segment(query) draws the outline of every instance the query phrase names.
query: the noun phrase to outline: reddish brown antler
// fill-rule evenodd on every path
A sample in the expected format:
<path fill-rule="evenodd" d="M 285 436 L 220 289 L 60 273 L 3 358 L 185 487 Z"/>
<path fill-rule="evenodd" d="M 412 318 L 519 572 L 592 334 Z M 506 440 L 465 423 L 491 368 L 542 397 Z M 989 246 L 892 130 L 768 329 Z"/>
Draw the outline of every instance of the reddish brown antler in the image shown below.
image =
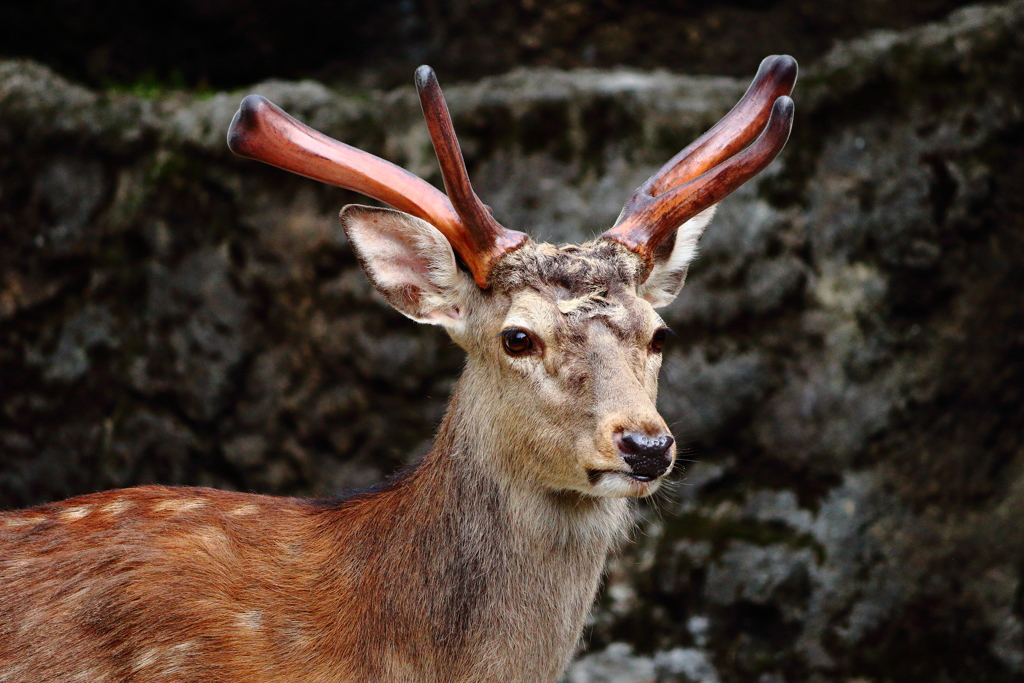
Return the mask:
<path fill-rule="evenodd" d="M 489 210 L 475 193 L 471 186 L 461 151 L 447 106 L 434 72 L 429 66 L 423 65 L 415 72 L 415 81 L 424 115 L 440 167 L 445 188 L 456 211 L 468 229 L 468 234 L 472 244 L 475 264 L 466 263 L 476 275 L 478 267 L 483 276 L 484 282 L 492 267 L 507 253 L 521 246 L 528 238 L 524 233 L 506 229 L 494 220 Z M 478 284 L 485 285 L 478 279 Z"/>
<path fill-rule="evenodd" d="M 228 146 L 235 154 L 260 161 L 329 184 L 353 190 L 387 203 L 396 208 L 430 222 L 447 236 L 458 231 L 461 221 L 447 197 L 427 182 L 392 163 L 328 137 L 294 119 L 268 100 L 258 95 L 250 95 L 244 99 L 234 117 L 228 132 Z"/>
<path fill-rule="evenodd" d="M 424 108 L 441 164 L 442 174 L 456 203 L 425 181 L 392 163 L 333 139 L 297 121 L 263 97 L 251 95 L 244 99 L 231 124 L 228 134 L 228 146 L 237 155 L 261 161 L 316 180 L 362 193 L 429 222 L 441 231 L 470 271 L 479 286 L 486 287 L 491 268 L 503 255 L 524 243 L 528 238 L 525 234 L 507 230 L 496 223 L 471 189 L 443 100 L 434 78 L 435 96 L 429 106 L 424 98 Z"/>
<path fill-rule="evenodd" d="M 796 81 L 797 65 L 794 58 L 784 55 L 764 59 L 754 80 L 743 97 L 731 111 L 711 129 L 679 153 L 630 196 L 616 224 L 602 236 L 620 243 L 636 253 L 650 266 L 657 246 L 684 222 L 706 208 L 718 202 L 767 166 L 785 146 L 791 128 L 794 106 L 789 96 Z"/>

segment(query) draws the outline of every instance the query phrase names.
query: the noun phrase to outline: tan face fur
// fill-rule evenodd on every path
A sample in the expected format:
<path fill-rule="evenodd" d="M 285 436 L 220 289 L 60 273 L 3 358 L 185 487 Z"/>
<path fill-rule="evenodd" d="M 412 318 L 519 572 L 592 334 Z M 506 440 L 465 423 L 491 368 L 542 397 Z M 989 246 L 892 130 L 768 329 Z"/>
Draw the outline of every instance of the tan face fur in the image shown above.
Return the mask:
<path fill-rule="evenodd" d="M 653 436 L 669 433 L 655 406 L 661 353 L 651 346 L 654 334 L 665 325 L 649 303 L 638 296 L 633 281 L 637 268 L 625 250 L 610 244 L 579 248 L 529 244 L 507 257 L 493 275 L 491 290 L 478 296 L 464 333 L 454 337 L 469 353 L 468 376 L 485 397 L 496 426 L 515 445 L 512 465 L 521 478 L 554 490 L 569 490 L 597 496 L 635 496 L 653 493 L 660 480 L 641 482 L 631 477 L 615 443 L 616 434 L 639 432 Z M 529 336 L 529 347 L 524 353 L 508 353 L 502 333 Z"/>
<path fill-rule="evenodd" d="M 622 435 L 668 436 L 669 429 L 655 408 L 661 353 L 654 337 L 665 325 L 652 304 L 664 305 L 676 295 L 710 212 L 690 221 L 701 224 L 693 236 L 681 230 L 663 262 L 644 280 L 641 261 L 625 248 L 609 241 L 559 247 L 531 242 L 505 257 L 492 271 L 487 290 L 480 289 L 457 265 L 451 249 L 439 232 L 424 222 L 397 211 L 350 206 L 341 214 L 346 230 L 372 283 L 393 306 L 415 320 L 442 325 L 469 355 L 459 391 L 472 414 L 474 449 L 489 461 L 473 465 L 486 466 L 517 483 L 556 492 L 571 491 L 598 497 L 646 496 L 655 491 L 672 466 L 649 481 L 635 475 L 623 456 Z M 666 455 L 674 462 L 674 444 Z"/>

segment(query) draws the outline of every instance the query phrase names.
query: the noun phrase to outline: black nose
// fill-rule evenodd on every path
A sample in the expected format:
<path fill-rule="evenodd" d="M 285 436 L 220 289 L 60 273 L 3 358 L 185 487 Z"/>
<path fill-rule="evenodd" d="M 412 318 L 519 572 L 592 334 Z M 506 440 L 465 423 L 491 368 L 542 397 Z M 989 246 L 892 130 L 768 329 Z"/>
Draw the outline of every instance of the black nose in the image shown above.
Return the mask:
<path fill-rule="evenodd" d="M 631 469 L 633 475 L 639 478 L 654 479 L 664 474 L 672 464 L 670 450 L 674 440 L 671 435 L 649 436 L 638 433 L 623 433 L 617 437 L 617 445 L 624 460 Z"/>

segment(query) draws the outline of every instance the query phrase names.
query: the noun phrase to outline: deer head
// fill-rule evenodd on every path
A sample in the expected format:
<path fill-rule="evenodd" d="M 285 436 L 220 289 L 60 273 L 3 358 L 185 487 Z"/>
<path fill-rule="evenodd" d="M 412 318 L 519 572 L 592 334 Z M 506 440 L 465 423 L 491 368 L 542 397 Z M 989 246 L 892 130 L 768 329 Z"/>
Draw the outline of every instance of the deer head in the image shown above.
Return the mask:
<path fill-rule="evenodd" d="M 539 244 L 523 234 L 500 226 L 472 189 L 447 108 L 433 71 L 425 65 L 416 71 L 416 85 L 448 195 L 393 164 L 332 139 L 296 121 L 261 96 L 246 97 L 232 123 L 227 140 L 232 151 L 323 182 L 354 190 L 394 206 L 397 210 L 351 205 L 340 211 L 344 228 L 366 273 L 380 294 L 397 310 L 416 321 L 442 326 L 469 356 L 460 387 L 462 412 L 458 430 L 478 459 L 466 466 L 489 467 L 503 480 L 556 493 L 575 492 L 600 498 L 650 495 L 672 468 L 675 457 L 674 439 L 654 406 L 666 326 L 655 310 L 670 303 L 679 292 L 701 236 L 720 200 L 768 165 L 783 148 L 792 124 L 796 62 L 786 55 L 765 58 L 749 90 L 728 116 L 671 160 L 629 198 L 615 226 L 595 240 L 580 246 Z"/>

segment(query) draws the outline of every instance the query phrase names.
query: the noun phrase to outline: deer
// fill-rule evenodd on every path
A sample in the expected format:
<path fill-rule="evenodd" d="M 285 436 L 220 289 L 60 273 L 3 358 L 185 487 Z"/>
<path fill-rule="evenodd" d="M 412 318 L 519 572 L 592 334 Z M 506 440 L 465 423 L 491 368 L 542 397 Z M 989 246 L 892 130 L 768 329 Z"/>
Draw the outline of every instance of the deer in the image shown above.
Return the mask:
<path fill-rule="evenodd" d="M 790 56 L 766 57 L 746 93 L 725 117 L 666 164 L 630 196 L 614 226 L 585 245 L 546 245 L 500 225 L 472 189 L 449 112 L 435 74 L 427 65 L 416 70 L 415 81 L 446 192 L 389 162 L 310 129 L 258 95 L 245 97 L 229 128 L 228 145 L 238 155 L 369 196 L 393 208 L 347 205 L 339 215 L 366 276 L 388 304 L 415 321 L 440 326 L 467 355 L 431 451 L 376 487 L 328 499 L 276 497 L 196 487 L 145 486 L 93 493 L 24 510 L 0 512 L 0 683 L 172 681 L 176 682 L 459 683 L 474 681 L 556 682 L 574 655 L 610 553 L 629 532 L 634 499 L 651 496 L 675 469 L 676 441 L 655 406 L 666 325 L 656 311 L 676 298 L 719 201 L 775 160 L 790 135 L 797 64 Z"/>

